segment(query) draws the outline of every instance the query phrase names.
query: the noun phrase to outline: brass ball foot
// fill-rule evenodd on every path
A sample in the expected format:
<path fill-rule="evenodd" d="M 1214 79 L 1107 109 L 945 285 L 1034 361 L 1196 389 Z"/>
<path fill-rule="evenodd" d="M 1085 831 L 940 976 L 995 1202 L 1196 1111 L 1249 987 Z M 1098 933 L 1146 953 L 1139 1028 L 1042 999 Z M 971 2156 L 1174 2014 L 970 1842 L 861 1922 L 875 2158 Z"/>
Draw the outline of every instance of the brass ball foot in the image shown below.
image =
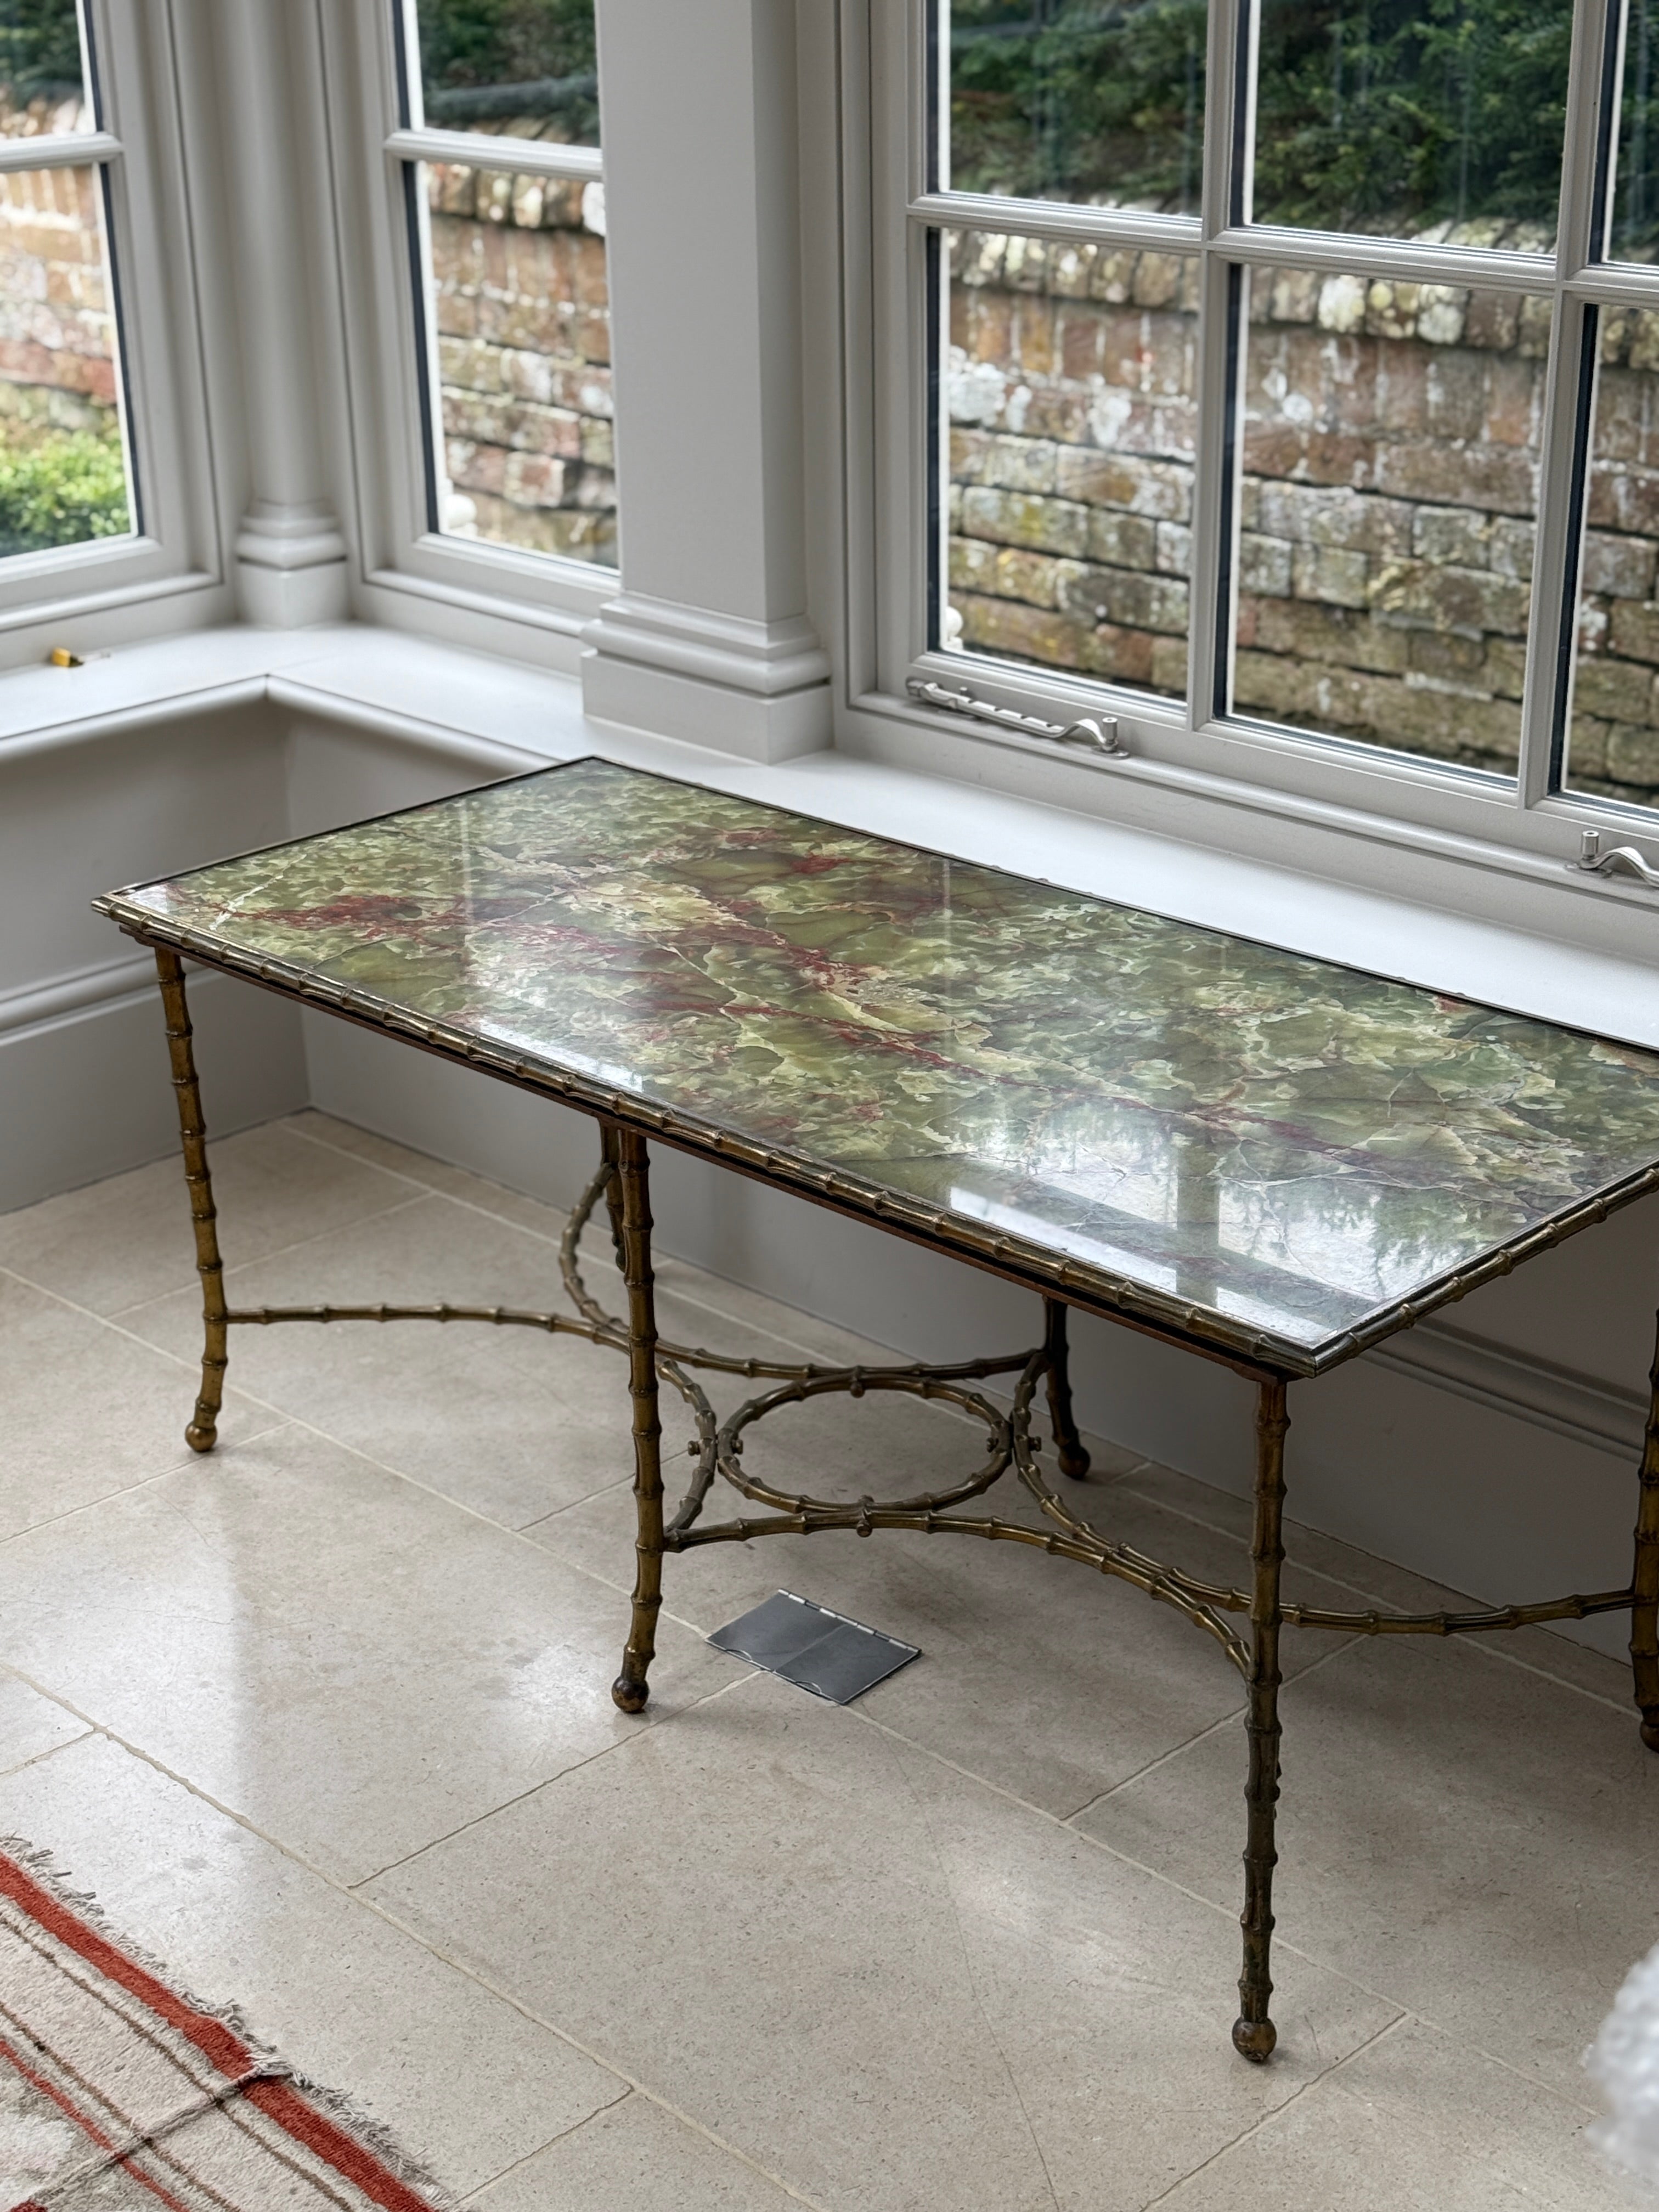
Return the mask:
<path fill-rule="evenodd" d="M 1266 2063 L 1276 2045 L 1276 2030 L 1271 2021 L 1251 2022 L 1240 2017 L 1232 2027 L 1232 2039 L 1236 2049 L 1241 2056 L 1255 2063 Z"/>
<path fill-rule="evenodd" d="M 214 1449 L 216 1441 L 216 1427 L 206 1426 L 192 1422 L 185 1430 L 185 1441 L 191 1449 L 198 1454 L 205 1454 Z"/>
<path fill-rule="evenodd" d="M 1659 1721 L 1651 1721 L 1644 1719 L 1640 1727 L 1641 1740 L 1646 1747 L 1659 1753 Z"/>
<path fill-rule="evenodd" d="M 618 1708 L 629 1714 L 637 1714 L 644 1711 L 648 1699 L 648 1685 L 642 1681 L 635 1682 L 624 1674 L 617 1677 L 612 1686 L 613 1700 Z"/>
<path fill-rule="evenodd" d="M 1074 1455 L 1060 1452 L 1059 1458 L 1060 1469 L 1063 1476 L 1073 1481 L 1081 1482 L 1087 1480 L 1091 1467 L 1091 1461 L 1087 1452 L 1080 1449 Z"/>

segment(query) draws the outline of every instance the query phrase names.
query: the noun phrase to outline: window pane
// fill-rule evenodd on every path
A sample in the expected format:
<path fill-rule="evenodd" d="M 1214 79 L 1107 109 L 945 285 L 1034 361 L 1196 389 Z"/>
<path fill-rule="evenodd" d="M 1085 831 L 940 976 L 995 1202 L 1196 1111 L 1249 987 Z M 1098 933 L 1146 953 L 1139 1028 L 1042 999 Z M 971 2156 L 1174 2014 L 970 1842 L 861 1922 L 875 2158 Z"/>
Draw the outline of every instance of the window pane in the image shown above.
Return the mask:
<path fill-rule="evenodd" d="M 1185 696 L 1193 459 L 1195 442 L 1196 258 L 965 232 L 946 240 L 951 271 L 949 378 L 949 585 L 944 641 L 976 651 L 1065 668 L 1177 697 Z"/>
<path fill-rule="evenodd" d="M 1550 301 L 1545 297 L 1386 283 L 1284 269 L 1250 278 L 1234 703 L 1237 711 L 1310 731 L 1483 769 L 1511 772 L 1517 757 Z"/>
<path fill-rule="evenodd" d="M 593 0 L 416 0 L 424 119 L 428 125 L 443 129 L 501 131 L 575 144 L 599 144 L 598 88 Z"/>
<path fill-rule="evenodd" d="M 1659 805 L 1659 609 L 1656 592 L 1656 556 L 1659 550 L 1659 313 L 1601 311 L 1601 364 L 1595 401 L 1571 720 L 1565 775 L 1569 787 L 1644 805 Z"/>
<path fill-rule="evenodd" d="M 1254 215 L 1255 221 L 1547 251 L 1553 240 L 1560 186 L 1572 0 L 1261 0 Z"/>
<path fill-rule="evenodd" d="M 85 166 L 0 174 L 0 556 L 31 552 L 127 534 L 134 526 L 119 405 L 119 368 L 97 170 Z"/>
<path fill-rule="evenodd" d="M 58 135 L 92 130 L 96 126 L 84 81 L 79 17 L 76 0 L 0 0 L 0 137 Z"/>
<path fill-rule="evenodd" d="M 443 450 L 439 466 L 441 529 L 458 535 L 614 567 L 617 554 L 603 187 L 595 183 L 534 178 L 451 164 L 426 168 L 431 243 L 430 281 Z"/>
<path fill-rule="evenodd" d="M 1631 0 L 1627 13 L 1614 189 L 1608 249 L 1613 258 L 1650 262 L 1659 248 L 1659 8 L 1655 0 Z"/>
<path fill-rule="evenodd" d="M 952 0 L 948 9 L 948 114 L 946 177 L 955 189 L 1196 213 L 1200 198 L 1206 0 L 1126 0 L 1105 9 L 1096 0 Z"/>

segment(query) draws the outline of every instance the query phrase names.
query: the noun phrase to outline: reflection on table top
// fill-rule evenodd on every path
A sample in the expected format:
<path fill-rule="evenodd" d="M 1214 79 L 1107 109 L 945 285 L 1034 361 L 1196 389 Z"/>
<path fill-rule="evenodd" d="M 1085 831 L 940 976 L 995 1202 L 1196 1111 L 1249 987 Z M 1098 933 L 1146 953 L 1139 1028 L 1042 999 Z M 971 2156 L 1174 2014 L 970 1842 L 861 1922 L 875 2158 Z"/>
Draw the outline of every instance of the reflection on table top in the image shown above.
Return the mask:
<path fill-rule="evenodd" d="M 806 1164 L 979 1240 L 1000 1237 L 1028 1269 L 1303 1372 L 1408 1321 L 1483 1256 L 1659 1172 L 1659 1056 L 596 760 L 586 760 L 117 895 L 100 905 L 150 937 L 382 1013 L 404 1012 L 569 1082 L 573 1095 L 666 1107 L 678 1129 Z"/>

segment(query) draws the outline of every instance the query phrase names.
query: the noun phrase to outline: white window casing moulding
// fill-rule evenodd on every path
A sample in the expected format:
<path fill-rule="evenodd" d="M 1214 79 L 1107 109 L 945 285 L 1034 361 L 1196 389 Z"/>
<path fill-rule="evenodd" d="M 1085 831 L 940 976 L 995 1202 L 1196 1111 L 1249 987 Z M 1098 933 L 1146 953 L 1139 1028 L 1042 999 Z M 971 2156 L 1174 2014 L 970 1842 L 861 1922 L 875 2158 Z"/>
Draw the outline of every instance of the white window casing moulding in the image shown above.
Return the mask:
<path fill-rule="evenodd" d="M 769 623 L 625 592 L 607 604 L 586 631 L 582 669 L 586 710 L 597 718 L 651 732 L 674 732 L 685 741 L 757 761 L 781 761 L 823 748 L 830 734 L 830 660 L 804 614 Z"/>

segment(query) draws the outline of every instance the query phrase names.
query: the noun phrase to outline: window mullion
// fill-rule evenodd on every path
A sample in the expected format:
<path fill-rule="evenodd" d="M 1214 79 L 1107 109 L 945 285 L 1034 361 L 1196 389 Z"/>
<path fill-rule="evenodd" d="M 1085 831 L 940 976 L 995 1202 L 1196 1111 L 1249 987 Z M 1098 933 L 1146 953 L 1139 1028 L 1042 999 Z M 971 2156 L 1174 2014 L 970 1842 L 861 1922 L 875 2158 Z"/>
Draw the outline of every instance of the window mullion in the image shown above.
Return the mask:
<path fill-rule="evenodd" d="M 1571 695 L 1571 670 L 1583 526 L 1583 481 L 1589 410 L 1595 372 L 1597 313 L 1566 289 L 1600 253 L 1604 233 L 1609 118 L 1606 110 L 1617 88 L 1618 0 L 1579 0 L 1570 70 L 1549 358 L 1547 362 L 1536 535 L 1516 793 L 1517 805 L 1530 809 L 1547 797 L 1558 777 Z"/>
<path fill-rule="evenodd" d="M 1213 0 L 1210 9 L 1202 216 L 1202 253 L 1189 619 L 1188 711 L 1194 727 L 1202 726 L 1221 709 L 1228 679 L 1231 586 L 1237 538 L 1237 465 L 1233 429 L 1237 416 L 1243 276 L 1217 248 L 1216 240 L 1237 222 L 1243 210 L 1250 137 L 1249 48 L 1254 0 Z"/>

